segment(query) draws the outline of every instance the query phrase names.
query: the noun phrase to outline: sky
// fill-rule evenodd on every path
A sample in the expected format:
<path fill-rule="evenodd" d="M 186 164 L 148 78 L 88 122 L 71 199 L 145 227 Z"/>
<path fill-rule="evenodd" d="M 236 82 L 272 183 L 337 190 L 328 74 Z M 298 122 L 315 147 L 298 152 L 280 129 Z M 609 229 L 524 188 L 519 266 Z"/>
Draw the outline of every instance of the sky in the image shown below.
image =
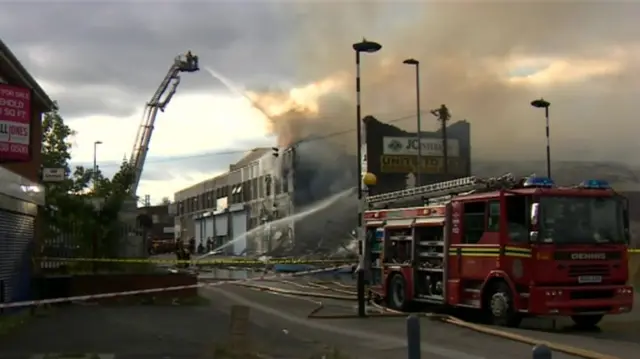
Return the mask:
<path fill-rule="evenodd" d="M 63 118 L 78 133 L 73 139 L 73 163 L 91 165 L 94 141 L 101 141 L 97 153 L 99 166 L 107 173 L 114 172 L 123 157 L 130 157 L 144 106 L 163 79 L 175 56 L 190 50 L 200 57 L 201 72 L 183 74 L 178 92 L 163 114 L 158 115 L 138 195 L 150 194 L 152 202 L 223 171 L 250 147 L 284 145 L 309 135 L 326 135 L 354 128 L 354 55 L 351 44 L 365 37 L 384 45 L 379 53 L 362 55 L 363 112 L 415 131 L 415 94 L 414 69 L 401 63 L 408 56 L 420 60 L 421 101 L 425 111 L 447 103 L 454 120 L 467 119 L 472 125 L 473 156 L 502 159 L 538 159 L 544 156 L 544 114 L 528 106 L 531 100 L 542 97 L 550 101 L 551 139 L 554 159 L 619 161 L 638 164 L 636 138 L 640 128 L 637 116 L 640 74 L 640 2 L 512 0 L 424 1 L 201 0 L 197 1 L 147 0 L 64 0 L 52 2 L 28 1 L 0 3 L 0 31 L 4 40 L 52 98 L 58 101 Z M 352 134 L 329 138 L 349 150 L 354 149 Z M 434 119 L 425 114 L 422 127 L 428 130 L 437 127 Z M 211 74 L 222 74 L 227 85 Z"/>

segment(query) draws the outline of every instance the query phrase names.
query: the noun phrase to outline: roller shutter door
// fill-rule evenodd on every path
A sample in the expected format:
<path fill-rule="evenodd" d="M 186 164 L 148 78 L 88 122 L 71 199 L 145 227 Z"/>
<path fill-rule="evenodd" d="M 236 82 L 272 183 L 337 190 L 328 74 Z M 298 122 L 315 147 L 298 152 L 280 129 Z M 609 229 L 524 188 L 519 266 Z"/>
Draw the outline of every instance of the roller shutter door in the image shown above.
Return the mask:
<path fill-rule="evenodd" d="M 28 292 L 30 284 L 29 283 L 31 264 L 31 260 L 27 252 L 34 237 L 35 227 L 35 218 L 27 215 L 0 210 L 0 280 L 4 281 L 5 289 L 5 301 L 9 302 L 24 299 Z"/>

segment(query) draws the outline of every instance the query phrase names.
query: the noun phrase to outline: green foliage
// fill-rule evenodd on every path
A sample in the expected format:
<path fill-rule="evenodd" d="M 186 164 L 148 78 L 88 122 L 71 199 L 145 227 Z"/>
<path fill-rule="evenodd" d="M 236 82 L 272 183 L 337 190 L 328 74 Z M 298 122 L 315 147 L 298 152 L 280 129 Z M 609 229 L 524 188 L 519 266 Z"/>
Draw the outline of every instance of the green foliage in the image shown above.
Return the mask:
<path fill-rule="evenodd" d="M 130 198 L 129 189 L 133 180 L 134 171 L 126 161 L 122 163 L 120 169 L 111 179 L 107 178 L 98 170 L 94 173 L 93 169 L 87 169 L 82 166 L 77 166 L 72 170 L 69 163 L 71 158 L 72 138 L 76 133 L 67 125 L 57 110 L 45 114 L 43 121 L 43 144 L 42 148 L 43 168 L 64 168 L 66 175 L 65 181 L 54 183 L 45 183 L 47 205 L 44 212 L 48 237 L 64 236 L 73 240 L 71 244 L 80 252 L 75 254 L 88 256 L 94 253 L 93 245 L 99 242 L 98 254 L 105 255 L 116 247 L 119 238 L 118 217 L 125 201 Z"/>

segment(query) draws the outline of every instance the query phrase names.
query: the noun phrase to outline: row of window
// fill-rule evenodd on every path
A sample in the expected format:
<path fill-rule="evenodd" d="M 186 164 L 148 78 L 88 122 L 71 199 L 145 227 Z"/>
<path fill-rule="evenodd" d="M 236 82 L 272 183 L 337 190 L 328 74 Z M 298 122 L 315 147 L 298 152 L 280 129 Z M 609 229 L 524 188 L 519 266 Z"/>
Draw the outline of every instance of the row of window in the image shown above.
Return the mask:
<path fill-rule="evenodd" d="M 248 202 L 254 200 L 267 198 L 282 193 L 288 193 L 290 189 L 288 176 L 285 176 L 281 179 L 270 175 L 266 175 L 234 185 L 223 186 L 195 196 L 177 202 L 177 214 L 180 215 L 216 208 L 217 199 L 227 197 L 227 205 Z"/>

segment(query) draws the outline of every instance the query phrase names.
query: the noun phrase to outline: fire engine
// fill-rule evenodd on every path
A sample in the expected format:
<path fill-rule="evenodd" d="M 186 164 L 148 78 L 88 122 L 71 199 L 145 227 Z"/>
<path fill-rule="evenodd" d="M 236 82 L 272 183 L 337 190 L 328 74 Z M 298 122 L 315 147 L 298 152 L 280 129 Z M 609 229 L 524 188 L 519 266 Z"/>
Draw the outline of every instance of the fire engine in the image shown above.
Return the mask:
<path fill-rule="evenodd" d="M 519 180 L 508 174 L 503 176 L 486 179 L 469 177 L 367 197 L 369 209 L 363 214 L 366 233 L 364 245 L 364 264 L 369 267 L 371 290 L 385 301 L 392 309 L 403 310 L 418 302 L 451 307 L 475 308 L 495 325 L 518 326 L 525 316 L 570 316 L 578 327 L 596 326 L 605 314 L 620 314 L 632 311 L 633 289 L 627 285 L 628 273 L 627 247 L 629 238 L 628 201 L 616 194 L 606 181 L 588 180 L 571 187 L 559 187 L 549 178 L 532 177 Z"/>

